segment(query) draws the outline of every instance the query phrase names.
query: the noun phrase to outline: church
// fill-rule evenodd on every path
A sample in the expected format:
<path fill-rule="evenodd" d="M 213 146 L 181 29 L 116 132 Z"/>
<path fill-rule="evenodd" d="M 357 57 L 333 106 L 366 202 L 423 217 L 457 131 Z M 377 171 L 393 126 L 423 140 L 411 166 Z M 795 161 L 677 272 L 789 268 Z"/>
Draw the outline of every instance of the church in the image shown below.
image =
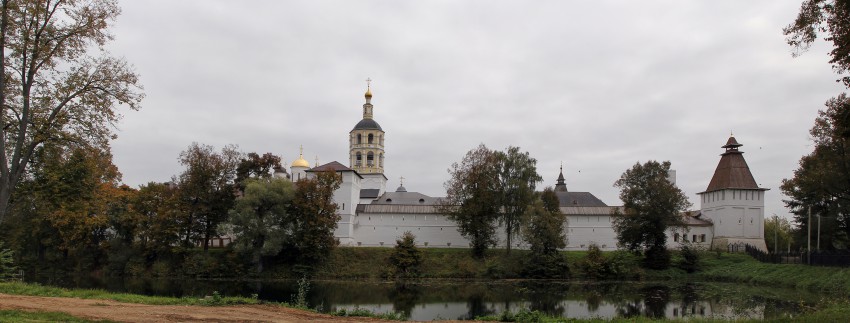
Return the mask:
<path fill-rule="evenodd" d="M 438 212 L 440 198 L 409 191 L 402 184 L 392 192 L 387 189 L 387 177 L 384 172 L 385 162 L 384 140 L 386 134 L 374 117 L 371 87 L 367 85 L 361 118 L 349 133 L 349 159 L 347 165 L 336 161 L 311 167 L 304 158 L 302 149 L 298 159 L 292 162 L 289 173 L 284 169 L 277 169 L 274 175 L 295 180 L 314 177 L 316 172 L 333 171 L 342 176 L 342 184 L 333 194 L 340 218 L 335 234 L 341 247 L 393 247 L 398 238 L 407 231 L 414 233 L 418 247 L 469 248 L 469 241 L 460 235 L 454 222 Z M 690 243 L 706 249 L 725 249 L 731 244 L 748 244 L 766 251 L 763 233 L 764 217 L 764 195 L 767 189 L 758 187 L 734 136 L 730 136 L 726 143 L 718 165 L 706 190 L 699 193 L 700 209 L 682 213 L 684 226 L 668 229 L 668 248 L 677 248 L 683 243 Z M 560 202 L 560 210 L 568 217 L 564 232 L 567 239 L 567 250 L 585 250 L 593 243 L 603 250 L 617 250 L 616 234 L 613 228 L 612 212 L 623 207 L 608 205 L 589 192 L 572 191 L 568 188 L 561 168 L 554 187 Z M 505 247 L 504 229 L 498 228 L 500 247 Z M 527 247 L 521 239 L 514 239 L 516 248 Z M 675 184 L 675 172 L 669 179 Z"/>

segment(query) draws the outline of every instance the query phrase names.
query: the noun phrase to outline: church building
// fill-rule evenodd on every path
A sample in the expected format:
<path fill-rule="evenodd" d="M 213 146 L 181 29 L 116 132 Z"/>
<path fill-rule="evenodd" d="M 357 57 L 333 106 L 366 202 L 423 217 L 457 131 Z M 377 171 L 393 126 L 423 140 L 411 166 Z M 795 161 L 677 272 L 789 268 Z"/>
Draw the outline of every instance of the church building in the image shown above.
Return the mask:
<path fill-rule="evenodd" d="M 391 247 L 404 232 L 411 231 L 420 247 L 469 248 L 469 241 L 460 235 L 456 224 L 446 216 L 437 212 L 440 198 L 409 191 L 402 184 L 393 191 L 387 191 L 384 142 L 386 134 L 374 118 L 371 87 L 367 86 L 361 119 L 349 133 L 349 158 L 348 165 L 335 161 L 311 168 L 303 156 L 303 149 L 290 168 L 292 180 L 314 177 L 316 172 L 332 171 L 342 175 L 342 184 L 334 195 L 340 217 L 335 235 L 341 246 L 376 246 Z M 701 202 L 701 210 L 682 213 L 684 226 L 668 229 L 668 248 L 677 248 L 685 242 L 706 248 L 725 249 L 728 244 L 748 244 L 766 250 L 763 234 L 764 208 L 764 193 L 768 190 L 758 187 L 734 136 L 730 136 L 708 188 L 698 194 Z M 586 250 L 592 243 L 604 250 L 617 250 L 617 242 L 612 212 L 623 207 L 608 205 L 589 192 L 571 191 L 567 188 L 562 166 L 554 187 L 560 203 L 560 210 L 568 217 L 564 232 L 567 238 L 567 250 Z M 500 247 L 504 247 L 504 230 L 498 228 Z M 515 248 L 527 247 L 520 238 Z M 670 179 L 675 185 L 675 172 Z"/>

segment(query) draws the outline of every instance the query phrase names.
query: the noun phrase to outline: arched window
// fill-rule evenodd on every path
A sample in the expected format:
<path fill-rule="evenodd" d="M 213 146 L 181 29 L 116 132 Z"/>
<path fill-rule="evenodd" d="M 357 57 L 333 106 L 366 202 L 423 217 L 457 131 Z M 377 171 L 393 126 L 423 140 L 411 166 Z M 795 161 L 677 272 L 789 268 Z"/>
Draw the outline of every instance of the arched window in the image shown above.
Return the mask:
<path fill-rule="evenodd" d="M 361 166 L 362 164 L 362 154 L 359 152 L 357 152 L 356 155 L 355 166 Z"/>
<path fill-rule="evenodd" d="M 368 152 L 367 155 L 367 161 L 366 159 L 367 166 L 371 166 L 370 167 L 374 165 L 374 153 L 372 152 Z"/>
<path fill-rule="evenodd" d="M 382 145 L 384 144 L 383 137 L 383 136 L 381 133 L 379 136 L 379 144 Z"/>
<path fill-rule="evenodd" d="M 384 156 L 382 152 L 380 155 L 379 153 L 379 158 L 378 163 L 379 167 L 383 167 L 383 164 Z"/>
<path fill-rule="evenodd" d="M 356 142 L 357 144 L 361 144 L 362 142 L 362 136 L 361 134 L 357 134 L 357 138 Z"/>
<path fill-rule="evenodd" d="M 374 139 L 374 135 L 370 133 L 369 135 L 368 133 L 368 144 L 373 144 Z"/>

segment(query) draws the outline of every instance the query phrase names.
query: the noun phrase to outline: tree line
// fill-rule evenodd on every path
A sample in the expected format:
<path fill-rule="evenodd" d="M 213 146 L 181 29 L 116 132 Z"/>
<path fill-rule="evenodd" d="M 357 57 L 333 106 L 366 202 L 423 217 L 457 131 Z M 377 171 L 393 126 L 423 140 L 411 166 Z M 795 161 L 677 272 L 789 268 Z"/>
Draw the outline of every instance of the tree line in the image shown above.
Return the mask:
<path fill-rule="evenodd" d="M 445 184 L 447 196 L 439 207 L 440 211 L 457 224 L 459 232 L 470 241 L 472 255 L 482 259 L 487 249 L 494 247 L 500 242 L 496 233 L 500 225 L 504 229 L 505 249 L 508 254 L 518 237 L 527 242 L 531 253 L 527 268 L 532 277 L 563 277 L 569 275 L 565 257 L 558 251 L 568 245 L 564 229 L 567 224 L 567 217 L 561 212 L 559 198 L 552 188 L 548 187 L 539 192 L 535 191 L 536 184 L 542 180 L 536 169 L 536 159 L 516 147 L 509 147 L 504 151 L 491 150 L 482 144 L 468 152 L 460 162 L 454 163 L 449 170 L 450 178 Z M 649 161 L 643 164 L 638 163 L 624 172 L 614 186 L 621 189 L 620 197 L 624 204 L 624 213 L 615 208 L 612 214 L 619 247 L 643 255 L 647 268 L 662 269 L 670 267 L 670 255 L 666 243 L 666 231 L 670 228 L 683 226 L 682 213 L 691 206 L 683 192 L 666 178 L 670 170 L 670 162 Z"/>
<path fill-rule="evenodd" d="M 333 236 L 338 217 L 332 197 L 342 180 L 333 172 L 317 172 L 315 177 L 294 182 L 273 176 L 272 169 L 279 167 L 280 158 L 271 154 L 240 153 L 234 145 L 216 151 L 211 146 L 194 143 L 179 155 L 184 170 L 167 183 L 150 182 L 135 189 L 120 183 L 120 175 L 108 152 L 88 146 L 55 147 L 50 145 L 40 149 L 27 177 L 21 182 L 12 201 L 7 220 L 3 224 L 7 246 L 14 250 L 21 266 L 36 271 L 41 267 L 74 268 L 82 272 L 106 268 L 118 274 L 134 271 L 146 270 L 159 261 L 164 261 L 177 269 L 197 249 L 207 252 L 212 238 L 224 235 L 234 238 L 235 251 L 246 256 L 257 272 L 262 271 L 264 259 L 271 257 L 309 267 L 320 263 L 337 243 Z"/>

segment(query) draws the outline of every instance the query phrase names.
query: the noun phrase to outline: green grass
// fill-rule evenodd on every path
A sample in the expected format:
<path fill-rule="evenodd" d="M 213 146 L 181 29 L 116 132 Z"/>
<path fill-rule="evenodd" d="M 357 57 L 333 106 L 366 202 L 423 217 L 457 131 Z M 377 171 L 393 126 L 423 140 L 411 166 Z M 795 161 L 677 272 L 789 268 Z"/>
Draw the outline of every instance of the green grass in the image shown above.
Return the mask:
<path fill-rule="evenodd" d="M 0 310 L 0 321 L 13 323 L 24 322 L 28 323 L 33 322 L 69 322 L 73 323 L 80 322 L 112 322 L 114 321 L 102 320 L 90 320 L 79 318 L 60 312 L 33 312 L 14 310 Z"/>
<path fill-rule="evenodd" d="M 703 254 L 704 270 L 694 275 L 696 279 L 707 281 L 739 282 L 760 285 L 790 287 L 825 292 L 838 296 L 850 297 L 850 268 L 830 267 L 823 267 L 793 264 L 777 264 L 761 263 L 746 255 L 740 254 Z"/>
<path fill-rule="evenodd" d="M 402 314 L 398 313 L 391 312 L 383 313 L 376 313 L 369 310 L 357 307 L 359 308 L 349 309 L 351 310 L 342 309 L 329 313 L 329 314 L 333 316 L 346 317 L 369 317 L 382 319 L 389 320 L 404 321 L 405 319 Z"/>
<path fill-rule="evenodd" d="M 195 297 L 185 297 L 179 298 L 155 296 L 150 296 L 122 293 L 114 293 L 96 289 L 69 289 L 18 282 L 0 282 L 0 293 L 20 295 L 54 297 L 65 297 L 87 299 L 93 299 L 112 300 L 121 302 L 154 305 L 193 305 L 212 306 L 246 304 L 260 304 L 259 300 L 253 298 L 239 297 L 223 297 L 215 293 L 209 296 L 201 298 Z"/>

